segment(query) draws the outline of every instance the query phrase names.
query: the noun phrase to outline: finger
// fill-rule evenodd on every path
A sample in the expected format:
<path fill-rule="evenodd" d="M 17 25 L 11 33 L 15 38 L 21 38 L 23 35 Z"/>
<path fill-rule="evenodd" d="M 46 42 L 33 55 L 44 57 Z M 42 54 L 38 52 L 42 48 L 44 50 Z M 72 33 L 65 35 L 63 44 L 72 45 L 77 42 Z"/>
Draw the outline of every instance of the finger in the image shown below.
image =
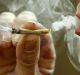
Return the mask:
<path fill-rule="evenodd" d="M 25 35 L 21 35 L 20 39 L 17 44 L 16 52 L 17 60 L 16 71 L 16 75 L 35 75 L 35 71 L 36 65 L 38 61 L 40 48 L 40 37 L 36 35 L 27 35 L 23 34 Z M 29 29 L 33 30 L 38 29 L 38 26 L 36 24 L 32 23 L 26 23 L 28 24 L 24 25 L 25 30 L 26 28 Z"/>
<path fill-rule="evenodd" d="M 51 34 L 50 33 L 48 34 L 42 35 L 41 37 L 41 41 L 40 54 L 39 64 L 39 68 L 40 72 L 44 75 L 51 75 L 53 72 L 55 67 L 56 55 L 53 42 Z"/>
<path fill-rule="evenodd" d="M 11 28 L 14 20 L 15 19 L 15 15 L 13 13 L 7 12 L 3 12 L 2 14 L 1 12 L 0 19 L 0 31 L 1 29 L 0 34 L 0 75 L 2 75 L 2 73 L 8 72 L 13 70 L 15 66 L 15 58 L 16 60 L 15 56 L 16 58 L 15 53 L 15 48 L 12 43 L 11 38 L 11 34 L 8 30 L 7 28 Z"/>
<path fill-rule="evenodd" d="M 14 63 L 14 65 L 2 66 L 0 68 L 0 75 L 5 75 L 9 73 L 13 72 L 15 67 L 14 68 L 15 64 Z"/>
<path fill-rule="evenodd" d="M 11 41 L 12 35 L 10 31 L 9 32 L 7 28 L 11 28 L 15 18 L 16 17 L 13 13 L 9 12 L 3 12 L 2 14 L 1 12 L 0 19 L 0 29 L 2 29 L 2 31 L 0 31 L 0 54 L 1 52 L 0 57 L 0 61 L 1 59 L 0 63 L 1 65 L 5 63 L 5 64 L 9 64 L 11 60 L 13 60 L 14 57 L 15 59 L 15 49 L 13 45 L 12 44 L 12 39 Z M 4 60 L 5 60 L 5 61 L 4 62 Z"/>
<path fill-rule="evenodd" d="M 77 6 L 76 15 L 79 19 L 80 17 L 80 1 L 78 5 Z"/>

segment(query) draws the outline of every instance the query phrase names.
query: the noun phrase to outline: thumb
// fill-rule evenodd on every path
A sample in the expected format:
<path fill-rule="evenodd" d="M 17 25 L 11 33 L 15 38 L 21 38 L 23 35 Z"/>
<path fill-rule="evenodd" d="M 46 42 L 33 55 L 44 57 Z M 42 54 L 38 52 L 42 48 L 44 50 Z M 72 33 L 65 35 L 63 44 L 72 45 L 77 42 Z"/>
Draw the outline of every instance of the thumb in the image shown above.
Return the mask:
<path fill-rule="evenodd" d="M 15 72 L 16 70 L 16 75 L 35 75 L 35 70 L 37 62 L 38 62 L 39 52 L 40 48 L 39 50 L 40 46 L 40 37 L 36 35 L 31 35 L 33 34 L 29 35 L 26 35 L 25 34 L 21 35 L 21 36 L 16 48 L 16 52 L 17 62 L 16 68 Z M 28 24 L 24 25 L 24 28 L 31 29 L 33 30 L 38 28 L 39 27 L 35 24 L 33 23 L 26 23 Z"/>

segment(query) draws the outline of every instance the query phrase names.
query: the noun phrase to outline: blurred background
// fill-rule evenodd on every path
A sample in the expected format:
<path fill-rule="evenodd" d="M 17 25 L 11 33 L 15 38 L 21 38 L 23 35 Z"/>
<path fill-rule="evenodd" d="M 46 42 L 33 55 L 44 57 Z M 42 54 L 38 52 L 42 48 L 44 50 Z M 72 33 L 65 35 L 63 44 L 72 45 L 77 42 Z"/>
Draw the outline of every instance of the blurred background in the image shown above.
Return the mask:
<path fill-rule="evenodd" d="M 0 12 L 9 11 L 15 13 L 16 15 L 22 11 L 26 10 L 34 12 L 37 16 L 40 23 L 42 23 L 45 27 L 50 28 L 51 28 L 51 24 L 56 21 L 61 19 L 62 14 L 63 15 L 67 16 L 68 15 L 73 15 L 71 16 L 75 15 L 76 9 L 76 7 L 79 2 L 79 0 L 7 0 L 3 1 L 5 0 L 0 0 Z M 55 45 L 56 53 L 57 57 L 56 64 L 55 68 L 54 75 L 80 75 L 80 72 L 75 69 L 70 62 L 67 54 L 68 52 L 67 53 L 68 49 L 67 44 L 64 40 L 64 36 L 65 32 L 66 31 L 62 30 L 59 32 L 58 38 L 55 38 L 55 34 L 57 34 L 52 32 L 53 37 Z"/>

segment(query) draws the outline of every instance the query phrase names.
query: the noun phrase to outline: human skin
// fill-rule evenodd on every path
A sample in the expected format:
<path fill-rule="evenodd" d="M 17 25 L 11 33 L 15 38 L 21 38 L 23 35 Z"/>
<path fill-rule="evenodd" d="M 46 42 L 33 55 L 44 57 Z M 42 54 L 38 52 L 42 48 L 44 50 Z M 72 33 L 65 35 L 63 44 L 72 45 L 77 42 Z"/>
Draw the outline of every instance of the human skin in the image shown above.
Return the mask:
<path fill-rule="evenodd" d="M 53 72 L 55 67 L 56 55 L 53 42 L 52 38 L 51 33 L 47 33 L 49 34 L 39 35 L 41 36 L 37 35 L 28 35 L 22 34 L 21 33 L 20 38 L 16 44 L 17 45 L 13 45 L 12 41 L 11 40 L 8 42 L 3 41 L 0 45 L 0 75 L 5 75 L 10 72 L 13 71 L 15 71 L 15 75 L 52 75 Z M 34 30 L 38 29 L 42 29 L 46 27 L 44 27 L 40 24 L 30 23 L 25 23 L 27 24 L 23 25 L 23 28 L 28 29 Z"/>
<path fill-rule="evenodd" d="M 76 9 L 76 15 L 80 20 L 80 2 L 79 2 Z M 75 31 L 76 34 L 80 36 L 80 27 L 78 27 Z"/>
<path fill-rule="evenodd" d="M 75 8 L 76 8 L 80 0 L 71 0 L 71 1 L 73 4 Z"/>

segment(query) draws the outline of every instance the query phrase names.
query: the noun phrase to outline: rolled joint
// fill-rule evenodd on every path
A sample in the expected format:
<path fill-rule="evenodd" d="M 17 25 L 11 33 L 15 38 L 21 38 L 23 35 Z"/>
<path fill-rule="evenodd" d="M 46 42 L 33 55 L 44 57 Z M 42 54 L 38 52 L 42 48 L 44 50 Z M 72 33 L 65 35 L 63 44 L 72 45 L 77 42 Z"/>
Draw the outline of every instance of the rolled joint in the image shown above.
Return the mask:
<path fill-rule="evenodd" d="M 38 35 L 45 34 L 49 33 L 50 30 L 48 29 L 44 29 L 32 30 L 21 28 L 17 29 L 19 28 L 12 28 L 12 33 L 15 34 L 31 34 Z"/>

